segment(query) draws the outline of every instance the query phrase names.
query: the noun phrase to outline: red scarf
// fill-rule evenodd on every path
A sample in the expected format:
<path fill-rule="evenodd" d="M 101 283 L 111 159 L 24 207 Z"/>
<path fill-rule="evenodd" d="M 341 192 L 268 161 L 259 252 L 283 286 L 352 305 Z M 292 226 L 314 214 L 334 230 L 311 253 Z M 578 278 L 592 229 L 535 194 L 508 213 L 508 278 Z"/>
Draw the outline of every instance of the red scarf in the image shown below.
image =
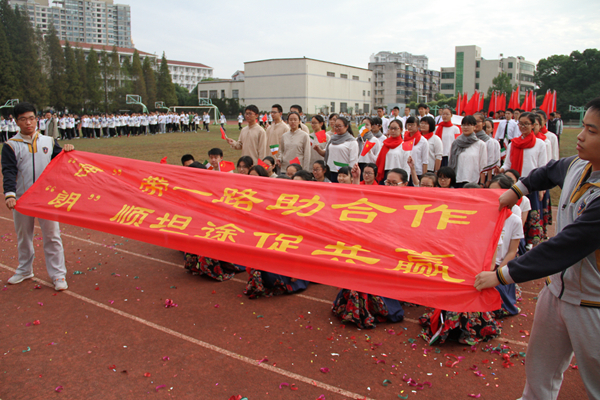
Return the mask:
<path fill-rule="evenodd" d="M 414 140 L 414 146 L 417 146 L 422 136 L 421 132 L 419 131 L 416 132 L 414 136 L 411 136 L 409 132 L 408 131 L 406 132 L 405 141 L 409 141 Z"/>
<path fill-rule="evenodd" d="M 378 180 L 374 180 L 372 184 L 370 185 L 379 185 L 377 181 Z M 360 185 L 366 185 L 366 183 L 364 180 L 360 182 Z"/>
<path fill-rule="evenodd" d="M 403 143 L 403 140 L 401 136 L 395 137 L 389 137 L 384 141 L 383 145 L 378 155 L 376 163 L 378 170 L 377 181 L 381 181 L 385 176 L 385 168 L 386 158 L 387 154 L 390 149 L 395 149 Z"/>
<path fill-rule="evenodd" d="M 524 149 L 531 148 L 535 147 L 536 141 L 536 135 L 532 132 L 524 138 L 523 136 L 516 138 L 511 141 L 511 148 L 510 153 L 511 167 L 517 171 L 522 175 L 523 159 L 523 153 Z"/>
<path fill-rule="evenodd" d="M 429 141 L 432 137 L 434 134 L 434 132 L 430 132 L 426 134 L 422 134 L 422 135 L 425 139 Z"/>
<path fill-rule="evenodd" d="M 445 122 L 442 121 L 440 124 L 438 124 L 435 134 L 442 139 L 442 134 L 444 126 L 445 127 L 449 127 L 453 126 L 452 122 L 451 121 Z"/>
<path fill-rule="evenodd" d="M 548 130 L 544 125 L 536 135 L 536 137 L 544 141 L 547 139 L 546 135 L 545 135 L 548 131 Z"/>

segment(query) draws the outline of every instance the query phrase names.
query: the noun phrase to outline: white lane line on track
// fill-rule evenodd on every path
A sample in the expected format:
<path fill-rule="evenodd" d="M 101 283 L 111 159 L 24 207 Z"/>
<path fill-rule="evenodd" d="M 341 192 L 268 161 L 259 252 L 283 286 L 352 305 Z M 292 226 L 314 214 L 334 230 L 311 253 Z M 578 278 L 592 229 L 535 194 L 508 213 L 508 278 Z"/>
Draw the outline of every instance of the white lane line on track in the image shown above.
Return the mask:
<path fill-rule="evenodd" d="M 180 264 L 178 264 L 129 251 L 93 241 L 64 233 L 61 232 L 61 236 L 63 236 L 82 241 L 90 244 L 113 249 L 118 252 L 138 257 L 173 266 L 183 269 L 184 267 Z M 296 296 L 310 300 L 327 304 L 332 304 L 332 300 L 326 300 L 302 294 L 296 294 Z M 500 338 L 495 340 L 497 340 L 514 344 L 527 347 L 527 343 L 515 340 L 504 338 Z M 410 322 L 415 324 L 419 324 L 419 321 L 411 318 L 404 318 L 404 321 Z M 247 282 L 239 279 L 233 278 L 231 280 L 245 284 Z M 13 220 L 5 217 L 0 216 L 0 219 L 2 219 L 13 222 Z M 525 293 L 537 295 L 537 293 L 522 291 Z M 40 229 L 37 225 L 35 228 Z"/>
<path fill-rule="evenodd" d="M 162 332 L 188 342 L 229 357 L 235 360 L 243 362 L 252 366 L 261 368 L 288 378 L 314 386 L 327 391 L 351 398 L 358 399 L 373 400 L 362 395 L 348 391 L 342 389 L 274 366 L 264 363 L 259 364 L 257 360 L 252 359 L 208 343 L 186 335 L 146 320 L 136 316 L 108 306 L 99 302 L 68 290 L 63 292 L 65 294 L 87 303 L 105 310 Z M 31 279 L 50 288 L 54 288 L 54 285 L 38 278 Z M 16 272 L 16 270 L 4 264 L 0 263 L 0 267 L 12 272 Z"/>

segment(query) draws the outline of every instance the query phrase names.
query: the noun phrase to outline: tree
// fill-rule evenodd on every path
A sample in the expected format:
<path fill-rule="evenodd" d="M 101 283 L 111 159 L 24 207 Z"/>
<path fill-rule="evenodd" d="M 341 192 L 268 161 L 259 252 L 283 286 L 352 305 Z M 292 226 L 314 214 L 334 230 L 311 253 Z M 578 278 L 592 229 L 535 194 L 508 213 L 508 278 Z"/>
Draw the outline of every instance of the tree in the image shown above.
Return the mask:
<path fill-rule="evenodd" d="M 157 99 L 157 86 L 156 77 L 154 71 L 154 60 L 149 57 L 145 57 L 143 64 L 143 71 L 146 89 L 147 97 L 145 100 L 148 108 L 154 110 L 154 106 Z"/>
<path fill-rule="evenodd" d="M 101 84 L 103 101 L 103 110 L 105 113 L 108 112 L 109 102 L 110 78 L 111 79 L 110 63 L 108 55 L 103 47 L 99 57 L 100 67 Z"/>
<path fill-rule="evenodd" d="M 157 80 L 157 100 L 162 101 L 168 106 L 173 106 L 178 105 L 178 100 L 175 89 L 169 69 L 165 53 L 163 52 L 162 58 Z"/>
<path fill-rule="evenodd" d="M 61 111 L 65 109 L 66 105 L 66 95 L 67 83 L 65 75 L 65 58 L 64 53 L 59 41 L 56 30 L 53 23 L 50 23 L 50 27 L 47 34 L 46 39 L 48 55 L 48 64 L 50 68 L 49 73 L 49 83 L 50 105 L 54 106 L 54 108 Z"/>
<path fill-rule="evenodd" d="M 86 58 L 82 48 L 75 48 L 74 53 L 79 79 L 82 103 L 81 104 L 81 108 L 86 108 L 87 101 L 88 97 L 87 92 L 87 73 Z"/>
<path fill-rule="evenodd" d="M 83 89 L 81 85 L 77 63 L 75 57 L 75 53 L 68 41 L 65 44 L 64 55 L 65 53 L 65 74 L 66 88 L 64 92 L 65 94 L 65 103 L 66 107 L 73 112 L 80 112 L 83 104 Z"/>
<path fill-rule="evenodd" d="M 86 67 L 86 82 L 87 86 L 86 89 L 87 98 L 89 102 L 89 109 L 96 112 L 99 108 L 102 101 L 101 82 L 102 84 L 100 73 L 99 61 L 97 52 L 92 48 L 87 58 Z"/>
<path fill-rule="evenodd" d="M 147 100 L 147 96 L 146 87 L 143 70 L 140 57 L 138 51 L 134 50 L 131 72 L 131 76 L 133 83 L 133 94 L 136 94 L 142 97 L 142 102 Z"/>
<path fill-rule="evenodd" d="M 597 96 L 600 91 L 600 82 L 597 78 L 600 74 L 600 51 L 596 49 L 587 49 L 582 53 L 574 50 L 570 55 L 555 55 L 539 60 L 534 78 L 535 83 L 540 87 L 538 92 L 541 96 L 548 90 L 557 90 L 557 110 L 563 111 L 563 118 L 578 118 L 578 114 L 566 115 L 569 105 L 582 106 Z"/>
<path fill-rule="evenodd" d="M 491 97 L 493 91 L 498 91 L 501 93 L 506 93 L 508 97 L 514 88 L 515 90 L 517 85 L 513 86 L 510 83 L 510 79 L 507 73 L 503 72 L 496 77 L 492 79 L 492 85 L 488 90 L 487 94 L 488 102 Z"/>
<path fill-rule="evenodd" d="M 111 81 L 110 83 L 112 88 L 111 92 L 109 94 L 111 111 L 114 112 L 119 109 L 119 90 L 121 86 L 120 82 L 122 77 L 121 70 L 120 60 L 117 48 L 118 47 L 114 46 L 109 56 L 109 66 Z"/>
<path fill-rule="evenodd" d="M 0 101 L 3 102 L 6 100 L 20 97 L 19 82 L 15 69 L 9 44 L 3 26 L 0 26 Z"/>
<path fill-rule="evenodd" d="M 174 84 L 176 92 L 177 100 L 177 104 L 181 106 L 194 106 L 198 105 L 198 98 L 196 95 L 195 97 L 185 88 L 177 84 Z"/>

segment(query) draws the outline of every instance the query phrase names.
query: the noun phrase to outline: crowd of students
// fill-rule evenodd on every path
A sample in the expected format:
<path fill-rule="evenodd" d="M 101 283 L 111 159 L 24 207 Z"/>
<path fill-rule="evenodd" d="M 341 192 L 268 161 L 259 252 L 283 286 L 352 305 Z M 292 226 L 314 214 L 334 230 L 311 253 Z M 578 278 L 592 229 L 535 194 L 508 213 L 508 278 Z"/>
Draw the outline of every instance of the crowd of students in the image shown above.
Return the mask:
<path fill-rule="evenodd" d="M 232 149 L 242 150 L 237 165 L 237 173 L 266 177 L 331 183 L 401 187 L 446 188 L 509 188 L 522 176 L 558 157 L 558 140 L 555 134 L 547 130 L 545 112 L 522 113 L 518 110 L 506 110 L 499 126 L 494 129 L 494 121 L 481 113 L 464 116 L 459 127 L 452 123 L 453 112 L 448 106 L 440 111 L 438 121 L 429 113 L 426 105 L 419 105 L 417 116 L 411 116 L 409 108 L 401 118 L 398 107 L 387 118 L 382 108 L 377 109 L 378 116 L 362 117 L 358 122 L 360 131 L 356 134 L 349 119 L 335 114 L 313 116 L 310 121 L 312 131 L 303 123 L 304 115 L 299 105 L 290 107 L 284 122 L 282 106 L 275 104 L 263 129 L 258 108 L 251 105 L 245 108 L 244 116 L 247 126 L 243 127 L 238 140 L 226 138 Z M 434 336 L 442 342 L 451 336 L 468 345 L 500 336 L 501 326 L 498 319 L 518 313 L 517 301 L 520 297 L 518 285 L 497 287 L 503 300 L 503 308 L 493 312 L 467 313 L 433 310 L 422 316 L 423 337 L 429 341 Z M 506 221 L 497 252 L 496 269 L 546 239 L 546 226 L 552 223 L 549 192 L 533 192 L 512 208 L 513 216 Z M 378 321 L 401 321 L 404 314 L 402 301 L 344 289 L 338 295 L 333 304 L 333 312 L 343 320 L 350 321 L 362 328 L 373 328 Z M 306 288 L 310 282 L 252 269 L 246 291 L 250 298 L 295 292 Z M 187 254 L 185 267 L 193 272 L 207 275 L 218 280 L 227 280 L 245 267 L 196 255 Z M 223 154 L 221 148 L 209 151 L 210 169 L 220 170 Z M 193 158 L 188 154 L 181 162 L 185 165 L 194 163 Z"/>

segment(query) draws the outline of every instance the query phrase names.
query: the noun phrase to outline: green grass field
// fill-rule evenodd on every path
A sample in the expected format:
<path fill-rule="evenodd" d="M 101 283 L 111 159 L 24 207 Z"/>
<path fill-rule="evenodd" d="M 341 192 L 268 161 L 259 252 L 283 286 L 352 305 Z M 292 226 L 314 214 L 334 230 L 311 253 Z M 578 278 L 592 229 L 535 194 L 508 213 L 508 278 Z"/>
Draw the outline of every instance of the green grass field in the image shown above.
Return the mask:
<path fill-rule="evenodd" d="M 202 162 L 208 158 L 207 152 L 212 148 L 218 147 L 223 150 L 225 160 L 236 162 L 241 152 L 234 150 L 221 138 L 218 126 L 211 126 L 211 132 L 202 132 L 170 133 L 159 135 L 154 135 L 105 139 L 77 139 L 69 141 L 78 150 L 139 160 L 158 162 L 166 155 L 168 164 L 179 165 L 181 156 L 188 153 L 193 155 L 197 161 Z M 561 157 L 566 157 L 576 154 L 576 137 L 580 129 L 565 129 L 561 138 Z M 235 140 L 239 137 L 239 131 L 237 125 L 227 125 L 227 135 Z M 560 194 L 560 189 L 555 187 L 552 191 L 552 204 L 557 205 Z M 61 144 L 67 143 L 64 140 Z"/>

